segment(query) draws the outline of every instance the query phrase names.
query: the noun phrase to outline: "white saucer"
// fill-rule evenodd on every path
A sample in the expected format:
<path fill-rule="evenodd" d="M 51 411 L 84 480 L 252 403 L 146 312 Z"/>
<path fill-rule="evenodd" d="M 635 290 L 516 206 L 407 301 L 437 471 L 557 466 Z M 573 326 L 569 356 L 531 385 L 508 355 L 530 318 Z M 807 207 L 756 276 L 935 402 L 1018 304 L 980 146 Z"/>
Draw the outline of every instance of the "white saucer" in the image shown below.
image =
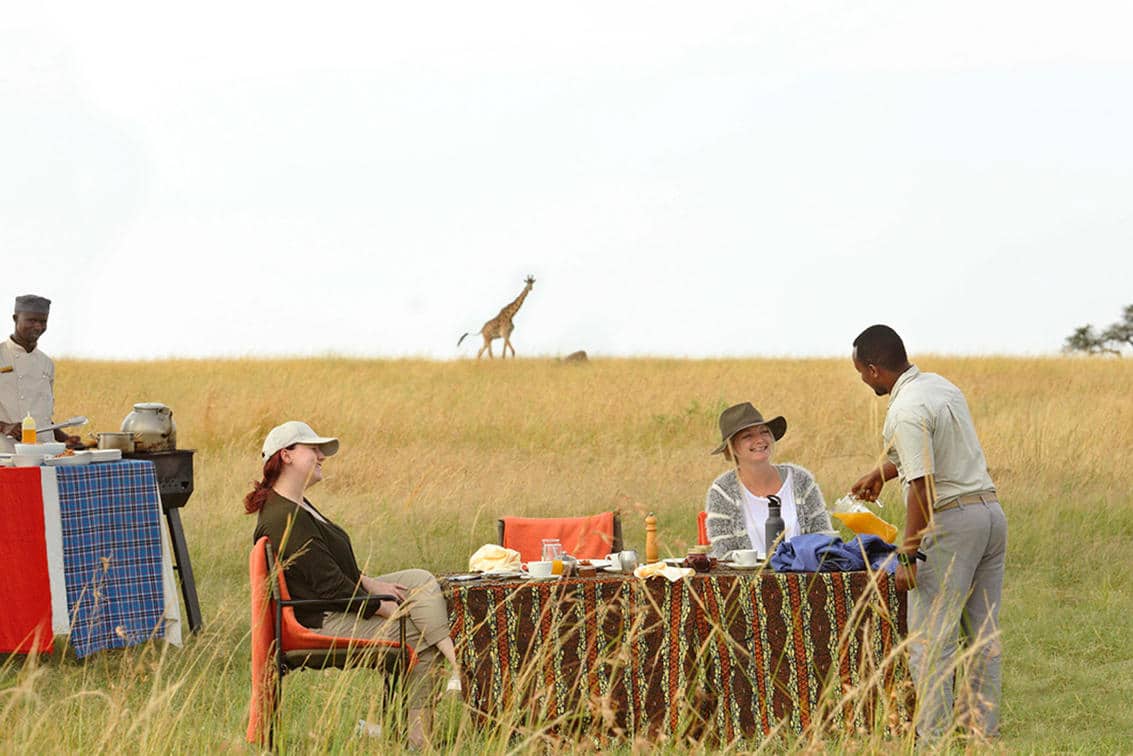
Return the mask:
<path fill-rule="evenodd" d="M 544 577 L 539 577 L 533 576 L 527 573 L 521 573 L 518 577 L 522 579 L 527 579 L 539 581 L 552 580 L 556 580 L 561 579 L 562 575 L 552 575 Z"/>
<path fill-rule="evenodd" d="M 622 570 L 611 565 L 611 566 L 602 567 L 601 570 L 605 572 L 619 574 L 624 574 Z"/>
<path fill-rule="evenodd" d="M 720 566 L 727 567 L 727 568 L 745 570 L 758 569 L 762 567 L 766 564 L 765 560 L 761 560 L 754 565 L 743 565 L 732 562 L 719 562 Z"/>

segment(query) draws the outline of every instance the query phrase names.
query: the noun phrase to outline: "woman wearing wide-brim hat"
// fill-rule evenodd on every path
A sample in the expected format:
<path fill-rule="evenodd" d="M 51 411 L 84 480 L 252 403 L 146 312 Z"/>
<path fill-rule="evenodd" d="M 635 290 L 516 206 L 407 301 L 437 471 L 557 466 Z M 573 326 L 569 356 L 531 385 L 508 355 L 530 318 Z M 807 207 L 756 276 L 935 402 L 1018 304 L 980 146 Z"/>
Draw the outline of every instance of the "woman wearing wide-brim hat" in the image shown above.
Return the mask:
<path fill-rule="evenodd" d="M 775 495 L 781 500 L 781 515 L 785 523 L 784 539 L 804 533 L 834 532 L 822 494 L 812 473 L 797 464 L 772 464 L 775 444 L 786 433 L 787 423 L 784 417 L 777 416 L 767 420 L 749 401 L 728 407 L 718 418 L 722 441 L 711 453 L 722 454 L 734 466 L 716 478 L 708 490 L 706 504 L 706 528 L 713 556 L 722 557 L 732 550 L 753 549 L 765 555 L 764 525 L 768 515 L 769 495 Z"/>

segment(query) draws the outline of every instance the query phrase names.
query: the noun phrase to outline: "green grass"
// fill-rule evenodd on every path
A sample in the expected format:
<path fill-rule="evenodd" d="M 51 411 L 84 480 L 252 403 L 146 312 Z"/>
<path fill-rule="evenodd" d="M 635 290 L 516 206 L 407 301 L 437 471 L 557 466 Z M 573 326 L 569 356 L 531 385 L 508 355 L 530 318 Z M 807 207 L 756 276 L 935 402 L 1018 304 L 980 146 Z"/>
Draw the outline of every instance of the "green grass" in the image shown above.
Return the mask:
<path fill-rule="evenodd" d="M 258 448 L 269 427 L 288 419 L 307 419 L 320 433 L 340 435 L 343 451 L 327 465 L 328 480 L 310 492 L 317 505 L 351 531 L 357 552 L 375 573 L 414 565 L 441 572 L 463 569 L 472 550 L 494 539 L 494 519 L 501 514 L 580 514 L 620 507 L 629 545 L 642 546 L 646 511 L 657 512 L 664 549 L 679 554 L 695 536 L 695 514 L 722 462 L 707 454 L 717 440 L 716 416 L 721 406 L 749 398 L 765 413 L 786 415 L 791 425 L 775 456 L 814 470 L 830 504 L 876 459 L 885 404 L 859 383 L 847 360 L 599 360 L 577 367 L 536 360 L 449 363 L 320 359 L 121 363 L 59 362 L 57 386 L 59 414 L 88 414 L 96 430 L 115 430 L 134 401 L 160 400 L 174 408 L 182 447 L 198 449 L 196 491 L 183 514 L 206 625 L 180 649 L 151 644 L 79 661 L 64 653 L 41 659 L 9 658 L 0 664 L 0 753 L 153 753 L 249 752 L 244 737 L 249 681 L 247 557 L 253 524 L 239 503 L 258 472 Z M 1010 523 L 1010 540 L 1002 619 L 1005 646 L 1001 749 L 1012 752 L 1120 753 L 1133 749 L 1133 588 L 1126 564 L 1133 528 L 1133 471 L 1133 361 L 1074 359 L 929 359 L 918 364 L 949 377 L 966 391 Z M 369 752 L 397 749 L 396 726 L 378 744 L 351 736 L 356 719 L 388 716 L 374 709 L 376 679 L 365 672 L 303 672 L 286 680 L 285 742 L 297 752 Z M 507 751 L 509 733 L 479 728 L 462 706 L 449 700 L 440 708 L 434 745 L 441 750 Z M 822 751 L 875 751 L 903 747 L 872 735 L 857 741 L 821 741 Z M 624 751 L 686 751 L 689 743 L 625 744 Z M 889 485 L 882 514 L 900 523 L 897 490 Z M 526 747 L 560 749 L 573 744 L 535 739 Z M 769 750 L 794 750 L 778 741 Z"/>

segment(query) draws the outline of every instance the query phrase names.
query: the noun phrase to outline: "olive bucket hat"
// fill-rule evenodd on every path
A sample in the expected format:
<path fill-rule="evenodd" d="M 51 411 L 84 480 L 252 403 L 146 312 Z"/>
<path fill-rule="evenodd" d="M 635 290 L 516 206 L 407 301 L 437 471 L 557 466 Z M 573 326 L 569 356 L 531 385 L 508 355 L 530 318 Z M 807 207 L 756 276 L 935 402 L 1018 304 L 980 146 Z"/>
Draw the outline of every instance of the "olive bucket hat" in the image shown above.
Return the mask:
<path fill-rule="evenodd" d="M 749 402 L 744 402 L 730 407 L 722 412 L 719 419 L 719 424 L 722 442 L 710 453 L 718 454 L 724 451 L 727 446 L 728 440 L 737 433 L 747 428 L 759 425 L 765 425 L 771 430 L 773 437 L 777 442 L 785 433 L 788 424 L 783 416 L 778 416 L 769 420 L 765 420 L 759 411 Z"/>

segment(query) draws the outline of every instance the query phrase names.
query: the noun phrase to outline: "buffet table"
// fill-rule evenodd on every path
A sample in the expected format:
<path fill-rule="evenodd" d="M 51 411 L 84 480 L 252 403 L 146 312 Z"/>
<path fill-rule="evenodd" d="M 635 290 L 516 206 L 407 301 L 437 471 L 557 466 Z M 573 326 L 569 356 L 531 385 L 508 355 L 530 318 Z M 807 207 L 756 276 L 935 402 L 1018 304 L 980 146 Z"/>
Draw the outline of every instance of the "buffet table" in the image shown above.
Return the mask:
<path fill-rule="evenodd" d="M 180 645 L 180 612 L 168 538 L 162 523 L 162 511 L 152 462 L 121 461 L 68 467 L 0 468 L 0 608 L 0 652 L 46 652 L 52 649 L 54 635 L 68 635 L 70 646 L 80 658 L 100 650 L 123 647 L 157 637 Z"/>
<path fill-rule="evenodd" d="M 446 583 L 452 631 L 464 670 L 465 699 L 486 722 L 561 722 L 557 729 L 595 737 L 601 744 L 607 737 L 708 736 L 725 743 L 782 731 L 801 733 L 814 725 L 845 728 L 872 727 L 878 713 L 887 716 L 889 726 L 899 729 L 912 713 L 905 673 L 894 652 L 904 632 L 905 596 L 884 573 L 776 573 L 719 569 L 672 583 L 663 578 L 640 579 L 606 573 L 596 577 L 543 581 L 512 579 Z M 843 693 L 855 687 L 869 692 L 843 699 Z"/>

